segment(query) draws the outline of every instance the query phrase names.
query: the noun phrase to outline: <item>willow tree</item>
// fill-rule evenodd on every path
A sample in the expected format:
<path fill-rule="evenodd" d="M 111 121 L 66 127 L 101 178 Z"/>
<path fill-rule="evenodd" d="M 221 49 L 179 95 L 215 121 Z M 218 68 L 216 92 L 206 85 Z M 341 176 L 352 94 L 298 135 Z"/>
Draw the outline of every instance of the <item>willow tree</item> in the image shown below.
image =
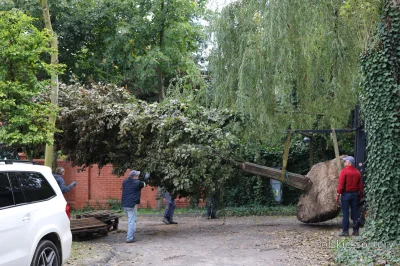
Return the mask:
<path fill-rule="evenodd" d="M 211 57 L 210 71 L 215 79 L 215 87 L 211 98 L 212 105 L 232 108 L 244 115 L 248 122 L 246 136 L 252 139 L 268 139 L 272 141 L 289 127 L 298 129 L 315 128 L 345 127 L 348 121 L 350 111 L 356 103 L 359 92 L 359 56 L 362 47 L 360 39 L 354 36 L 360 31 L 359 27 L 368 32 L 377 19 L 378 11 L 369 13 L 368 24 L 360 25 L 351 20 L 352 14 L 342 0 L 304 1 L 272 0 L 254 1 L 238 1 L 231 4 L 218 13 L 212 23 L 213 38 L 215 42 L 215 48 Z M 373 6 L 379 5 L 374 1 Z"/>

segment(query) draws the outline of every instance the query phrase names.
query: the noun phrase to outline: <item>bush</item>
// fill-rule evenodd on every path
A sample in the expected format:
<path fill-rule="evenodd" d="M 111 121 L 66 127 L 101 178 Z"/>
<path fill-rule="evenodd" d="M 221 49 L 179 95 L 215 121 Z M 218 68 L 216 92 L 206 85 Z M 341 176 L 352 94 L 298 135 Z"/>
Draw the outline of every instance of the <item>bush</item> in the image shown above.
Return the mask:
<path fill-rule="evenodd" d="M 111 210 L 118 211 L 122 211 L 122 207 L 121 202 L 119 199 L 115 199 L 111 198 L 108 201 L 109 209 Z"/>

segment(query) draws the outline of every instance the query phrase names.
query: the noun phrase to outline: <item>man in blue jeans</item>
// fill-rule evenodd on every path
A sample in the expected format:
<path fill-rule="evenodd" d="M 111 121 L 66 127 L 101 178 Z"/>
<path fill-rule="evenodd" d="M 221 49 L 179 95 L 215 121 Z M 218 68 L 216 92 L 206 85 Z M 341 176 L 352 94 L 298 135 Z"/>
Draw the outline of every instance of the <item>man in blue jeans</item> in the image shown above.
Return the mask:
<path fill-rule="evenodd" d="M 128 218 L 128 228 L 126 240 L 126 243 L 130 243 L 134 242 L 134 235 L 136 228 L 137 204 L 140 204 L 141 191 L 147 184 L 150 177 L 150 173 L 146 173 L 144 182 L 139 180 L 140 171 L 132 170 L 129 175 L 128 178 L 123 181 L 122 186 L 122 195 L 121 202 L 125 212 Z"/>
<path fill-rule="evenodd" d="M 166 209 L 164 213 L 164 215 L 163 222 L 168 225 L 169 224 L 179 224 L 173 220 L 174 213 L 175 207 L 175 198 L 170 195 L 169 192 L 166 191 L 164 197 L 165 195 L 166 203 Z"/>
<path fill-rule="evenodd" d="M 349 210 L 351 207 L 351 217 L 353 221 L 353 235 L 359 235 L 359 225 L 358 208 L 359 200 L 361 200 L 363 191 L 363 183 L 361 173 L 354 167 L 355 161 L 352 156 L 348 156 L 343 158 L 345 167 L 341 171 L 339 177 L 337 192 L 337 202 L 341 195 L 341 205 L 343 214 L 342 225 L 342 231 L 338 236 L 349 236 Z"/>

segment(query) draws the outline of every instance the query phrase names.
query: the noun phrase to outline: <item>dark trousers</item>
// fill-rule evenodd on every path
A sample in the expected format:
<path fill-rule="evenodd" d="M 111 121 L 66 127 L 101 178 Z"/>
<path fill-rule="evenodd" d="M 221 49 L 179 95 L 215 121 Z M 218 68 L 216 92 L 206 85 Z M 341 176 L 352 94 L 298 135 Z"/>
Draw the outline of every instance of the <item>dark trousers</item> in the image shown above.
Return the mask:
<path fill-rule="evenodd" d="M 359 227 L 358 214 L 358 192 L 344 192 L 342 195 L 341 201 L 342 213 L 343 211 L 342 228 L 343 232 L 348 232 L 349 228 L 349 210 L 351 207 L 351 218 L 353 221 L 353 229 L 354 231 L 358 231 Z"/>
<path fill-rule="evenodd" d="M 167 218 L 167 220 L 173 220 L 174 213 L 175 207 L 175 199 L 171 197 L 171 195 L 167 192 L 165 193 L 166 205 L 166 209 L 164 215 L 165 218 Z"/>
<path fill-rule="evenodd" d="M 209 197 L 207 208 L 206 216 L 212 218 L 216 218 L 216 208 L 215 199 L 216 198 L 212 197 L 210 199 Z"/>

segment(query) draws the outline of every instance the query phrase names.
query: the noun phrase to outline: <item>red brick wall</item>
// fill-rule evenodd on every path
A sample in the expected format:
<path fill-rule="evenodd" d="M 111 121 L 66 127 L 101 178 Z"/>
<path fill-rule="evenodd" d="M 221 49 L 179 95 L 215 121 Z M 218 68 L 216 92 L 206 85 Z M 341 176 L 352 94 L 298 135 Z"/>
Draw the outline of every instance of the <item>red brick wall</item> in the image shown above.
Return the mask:
<path fill-rule="evenodd" d="M 57 165 L 64 167 L 65 171 L 64 179 L 67 186 L 68 185 L 75 180 L 78 184 L 70 191 L 64 194 L 64 196 L 72 209 L 81 209 L 89 205 L 93 208 L 109 208 L 109 199 L 116 199 L 120 200 L 121 196 L 122 181 L 128 176 L 129 171 L 127 171 L 123 177 L 119 177 L 112 174 L 112 165 L 108 165 L 99 170 L 97 165 L 87 168 L 83 171 L 78 171 L 79 167 L 72 167 L 70 162 L 59 160 Z M 148 207 L 154 209 L 157 207 L 157 188 L 147 186 L 142 190 L 141 197 L 141 202 L 139 207 L 144 208 Z M 177 208 L 189 206 L 189 200 L 185 198 L 178 199 L 177 197 L 176 202 Z M 36 162 L 43 164 L 45 160 L 37 159 Z M 199 205 L 204 207 L 204 202 Z M 165 205 L 165 198 L 162 203 Z"/>

